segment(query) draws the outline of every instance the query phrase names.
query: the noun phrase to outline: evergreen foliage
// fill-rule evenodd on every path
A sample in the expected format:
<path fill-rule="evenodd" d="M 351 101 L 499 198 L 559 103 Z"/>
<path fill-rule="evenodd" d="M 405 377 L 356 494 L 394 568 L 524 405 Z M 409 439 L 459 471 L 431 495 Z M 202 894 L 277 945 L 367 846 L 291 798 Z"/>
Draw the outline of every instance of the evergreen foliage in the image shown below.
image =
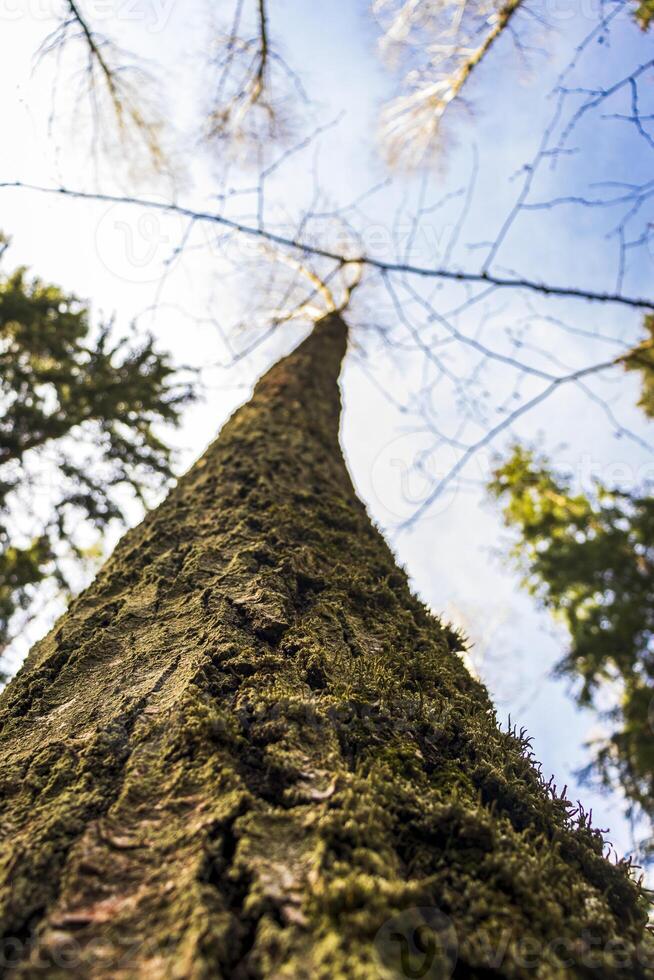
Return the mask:
<path fill-rule="evenodd" d="M 92 528 L 102 533 L 112 521 L 124 520 L 124 487 L 141 497 L 146 487 L 159 487 L 171 477 L 171 452 L 156 432 L 158 423 L 175 424 L 191 393 L 188 385 L 180 384 L 166 355 L 157 352 L 151 337 L 136 342 L 112 340 L 111 323 L 93 332 L 88 308 L 75 297 L 30 275 L 24 267 L 0 277 L 0 585 L 0 652 L 9 638 L 11 621 L 18 609 L 28 610 L 34 602 L 37 588 L 47 577 L 67 589 L 73 569 L 84 559 Z"/>
<path fill-rule="evenodd" d="M 512 551 L 525 573 L 525 586 L 564 622 L 570 635 L 570 647 L 558 665 L 557 672 L 577 682 L 577 700 L 584 705 L 598 705 L 606 695 L 607 685 L 613 685 L 618 693 L 617 702 L 603 714 L 611 729 L 606 738 L 597 744 L 593 763 L 586 772 L 597 772 L 606 786 L 622 785 L 629 801 L 654 818 L 654 547 L 654 498 L 596 484 L 591 493 L 574 492 L 570 480 L 553 472 L 549 460 L 522 446 L 515 446 L 512 454 L 497 470 L 490 488 L 493 494 L 505 502 L 504 514 L 507 525 L 518 530 L 519 538 Z"/>
<path fill-rule="evenodd" d="M 629 491 L 596 480 L 590 492 L 577 492 L 569 478 L 556 472 L 548 458 L 517 443 L 508 458 L 497 467 L 488 489 L 504 503 L 504 522 L 519 533 L 511 554 L 523 571 L 525 587 L 567 626 L 571 646 L 555 670 L 576 683 L 576 698 L 581 705 L 600 707 L 613 692 L 611 707 L 601 713 L 610 730 L 604 739 L 596 741 L 593 761 L 584 774 L 597 774 L 606 787 L 622 786 L 631 814 L 642 812 L 654 819 L 654 499 L 648 486 Z M 654 417 L 654 315 L 644 320 L 645 338 L 622 361 L 625 370 L 639 372 L 641 384 L 640 406 L 648 417 Z M 643 845 L 646 858 L 653 856 L 653 837 Z"/>
<path fill-rule="evenodd" d="M 648 30 L 654 17 L 654 0 L 639 0 L 635 14 L 637 20 L 643 30 Z"/>
<path fill-rule="evenodd" d="M 649 418 L 654 418 L 654 315 L 647 315 L 644 321 L 645 339 L 622 361 L 626 370 L 638 372 L 641 376 L 641 395 L 638 405 Z M 652 8 L 654 14 L 654 3 Z"/>

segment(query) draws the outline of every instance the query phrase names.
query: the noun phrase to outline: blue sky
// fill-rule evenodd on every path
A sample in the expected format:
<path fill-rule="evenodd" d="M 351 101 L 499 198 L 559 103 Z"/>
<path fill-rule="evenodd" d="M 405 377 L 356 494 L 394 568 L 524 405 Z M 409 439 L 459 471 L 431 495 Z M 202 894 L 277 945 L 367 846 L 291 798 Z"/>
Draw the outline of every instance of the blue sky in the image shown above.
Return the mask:
<path fill-rule="evenodd" d="M 573 771 L 588 760 L 584 746 L 595 717 L 574 707 L 563 684 L 548 675 L 566 639 L 520 590 L 518 579 L 501 558 L 506 538 L 497 510 L 482 493 L 494 451 L 506 446 L 512 433 L 543 446 L 584 485 L 593 474 L 636 484 L 654 475 L 654 457 L 642 442 L 616 437 L 617 422 L 649 444 L 654 434 L 635 407 L 638 381 L 617 371 L 589 383 L 606 403 L 614 421 L 576 386 L 564 387 L 472 460 L 460 479 L 409 532 L 396 529 L 432 487 L 411 469 L 417 453 L 434 444 L 434 434 L 413 411 L 400 412 L 386 396 L 415 410 L 415 394 L 431 376 L 419 351 L 400 349 L 406 339 L 387 295 L 371 280 L 354 296 L 352 350 L 344 370 L 343 446 L 356 485 L 427 605 L 464 626 L 474 642 L 471 659 L 496 698 L 500 715 L 528 728 L 545 772 L 590 807 L 621 853 L 631 846 L 619 799 L 580 786 Z M 307 325 L 287 326 L 245 359 L 231 366 L 222 335 L 244 317 L 250 326 L 230 335 L 237 348 L 257 334 L 249 301 L 254 288 L 265 289 L 246 249 L 226 257 L 211 228 L 197 226 L 176 262 L 167 262 L 187 229 L 183 221 L 125 206 L 65 200 L 17 190 L 0 190 L 0 226 L 14 238 L 8 261 L 29 264 L 39 275 L 91 300 L 96 316 L 115 314 L 118 330 L 137 316 L 181 362 L 204 366 L 205 397 L 171 438 L 179 448 L 181 470 L 198 456 L 267 365 L 297 342 Z M 556 104 L 550 93 L 578 43 L 593 28 L 601 8 L 589 0 L 550 0 L 517 20 L 523 53 L 505 36 L 469 84 L 466 106 L 453 114 L 428 180 L 400 175 L 363 204 L 355 222 L 366 246 L 384 258 L 407 241 L 418 202 L 435 208 L 421 220 L 411 253 L 411 261 L 428 266 L 439 260 L 457 225 L 473 171 L 478 174 L 464 226 L 448 260 L 453 267 L 476 268 L 509 211 Z M 272 179 L 268 198 L 270 221 L 293 220 L 309 203 L 317 180 L 331 207 L 341 207 L 389 177 L 375 141 L 379 106 L 394 91 L 395 79 L 376 55 L 377 30 L 365 4 L 336 0 L 328 5 L 271 0 L 271 30 L 314 101 L 306 126 L 344 117 L 304 153 L 294 156 Z M 73 109 L 76 83 L 69 66 L 47 61 L 34 71 L 34 53 L 48 30 L 47 7 L 35 0 L 0 4 L 0 87 L 4 94 L 0 178 L 94 190 L 98 176 L 90 161 L 84 111 Z M 213 209 L 223 167 L 222 154 L 201 151 L 195 133 L 211 92 L 211 71 L 201 55 L 216 15 L 200 1 L 125 4 L 114 0 L 114 13 L 101 27 L 150 60 L 167 97 L 166 114 L 178 124 L 180 175 L 174 194 L 180 202 Z M 639 337 L 640 316 L 616 306 L 542 300 L 506 291 L 471 306 L 456 318 L 457 328 L 502 352 L 518 352 L 534 366 L 557 371 L 601 361 Z M 613 291 L 617 273 L 616 209 L 563 206 L 521 215 L 498 257 L 497 270 L 518 270 L 533 279 Z M 556 168 L 543 167 L 534 183 L 533 201 L 611 192 L 597 182 L 649 180 L 652 149 L 626 121 L 601 117 L 626 111 L 623 94 L 582 121 Z M 516 373 L 488 363 L 472 381 L 479 355 L 471 347 L 443 346 L 447 369 L 464 379 L 464 394 L 445 379 L 430 391 L 430 412 L 440 431 L 473 440 L 501 417 L 500 406 L 511 403 Z M 621 14 L 606 41 L 589 45 L 567 85 L 606 87 L 650 57 L 651 42 Z M 652 254 L 646 245 L 631 252 L 624 292 L 651 293 Z M 442 313 L 466 300 L 460 287 L 411 284 Z M 443 475 L 457 459 L 457 450 L 442 444 L 430 458 L 431 475 Z M 130 185 L 116 163 L 100 173 L 103 190 L 120 192 Z M 171 187 L 145 180 L 134 192 L 167 201 Z M 396 346 L 385 348 L 372 324 L 395 330 Z M 409 315 L 420 318 L 419 302 L 398 286 Z M 246 186 L 251 176 L 233 166 L 229 181 Z M 520 396 L 539 390 L 534 379 L 521 379 Z M 60 114 L 50 126 L 54 80 Z M 319 240 L 327 221 L 310 226 L 312 240 Z M 647 228 L 646 203 L 632 227 Z M 253 202 L 241 201 L 238 213 L 249 217 Z M 641 96 L 646 104 L 652 79 L 649 73 Z"/>

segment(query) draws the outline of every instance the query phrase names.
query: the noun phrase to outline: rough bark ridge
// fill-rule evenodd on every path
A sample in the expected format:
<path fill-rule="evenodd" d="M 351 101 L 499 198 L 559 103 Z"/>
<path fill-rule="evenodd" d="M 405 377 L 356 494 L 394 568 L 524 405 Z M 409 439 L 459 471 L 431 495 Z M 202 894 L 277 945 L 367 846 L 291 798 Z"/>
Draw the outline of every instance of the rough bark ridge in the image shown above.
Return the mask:
<path fill-rule="evenodd" d="M 644 906 L 626 868 L 604 861 L 602 839 L 543 783 L 523 740 L 498 728 L 486 693 L 456 656 L 456 639 L 410 594 L 407 581 L 355 495 L 340 452 L 338 376 L 347 330 L 337 316 L 322 321 L 308 340 L 260 380 L 252 400 L 231 418 L 217 441 L 157 510 L 125 537 L 99 576 L 31 656 L 0 702 L 0 916 L 7 973 L 13 977 L 172 978 L 371 978 L 380 976 L 481 977 L 654 977 L 644 933 Z M 385 962 L 377 931 L 396 914 L 410 907 L 438 909 L 451 919 L 459 943 L 456 964 L 449 944 L 426 970 L 402 974 Z"/>

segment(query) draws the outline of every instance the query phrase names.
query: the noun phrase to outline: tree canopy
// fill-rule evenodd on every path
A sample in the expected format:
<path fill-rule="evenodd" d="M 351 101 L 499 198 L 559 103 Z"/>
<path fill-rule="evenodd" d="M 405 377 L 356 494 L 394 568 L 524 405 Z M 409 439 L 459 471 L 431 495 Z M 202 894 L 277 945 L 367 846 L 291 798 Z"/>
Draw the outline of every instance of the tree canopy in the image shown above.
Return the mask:
<path fill-rule="evenodd" d="M 497 466 L 488 490 L 503 503 L 504 523 L 518 533 L 511 554 L 523 572 L 525 587 L 565 625 L 570 638 L 569 648 L 556 667 L 556 672 L 572 681 L 579 704 L 599 707 L 607 733 L 595 740 L 593 762 L 587 767 L 586 776 L 595 773 L 606 787 L 621 786 L 632 814 L 643 813 L 654 820 L 654 501 L 651 485 L 628 490 L 595 479 L 592 488 L 577 488 L 571 478 L 557 471 L 545 455 L 517 442 L 510 455 Z M 623 360 L 624 369 L 641 374 L 640 406 L 648 417 L 654 416 L 654 358 L 652 354 L 654 316 L 645 317 L 645 340 Z M 654 837 L 644 844 L 644 855 L 650 859 L 654 851 Z"/>
<path fill-rule="evenodd" d="M 18 610 L 30 611 L 45 580 L 68 590 L 75 568 L 89 557 L 96 542 L 92 530 L 103 532 L 113 521 L 123 522 L 126 489 L 142 498 L 145 489 L 160 486 L 171 478 L 171 451 L 157 430 L 162 423 L 177 425 L 182 407 L 193 395 L 165 355 L 157 350 L 152 337 L 117 339 L 111 322 L 93 330 L 89 308 L 74 296 L 29 274 L 26 268 L 18 268 L 0 277 L 0 587 L 0 651 L 10 638 L 12 621 Z"/>

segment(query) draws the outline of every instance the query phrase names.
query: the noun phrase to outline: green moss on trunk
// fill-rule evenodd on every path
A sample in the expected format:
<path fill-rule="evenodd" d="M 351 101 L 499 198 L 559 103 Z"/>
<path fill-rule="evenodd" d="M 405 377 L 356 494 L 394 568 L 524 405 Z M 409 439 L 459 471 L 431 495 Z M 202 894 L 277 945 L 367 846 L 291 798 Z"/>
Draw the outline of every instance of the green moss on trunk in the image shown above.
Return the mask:
<path fill-rule="evenodd" d="M 97 579 L 36 649 L 0 701 L 0 924 L 15 977 L 164 978 L 367 978 L 402 976 L 384 945 L 389 920 L 412 941 L 413 923 L 447 915 L 458 954 L 448 944 L 421 977 L 653 977 L 652 956 L 645 935 L 645 908 L 626 867 L 605 861 L 602 838 L 543 782 L 522 738 L 499 730 L 485 690 L 466 670 L 447 631 L 410 593 L 406 579 L 354 493 L 340 450 L 338 375 L 346 344 L 346 326 L 335 316 L 322 321 L 308 340 L 261 379 L 250 402 L 233 416 L 216 442 L 157 510 L 125 537 Z"/>

